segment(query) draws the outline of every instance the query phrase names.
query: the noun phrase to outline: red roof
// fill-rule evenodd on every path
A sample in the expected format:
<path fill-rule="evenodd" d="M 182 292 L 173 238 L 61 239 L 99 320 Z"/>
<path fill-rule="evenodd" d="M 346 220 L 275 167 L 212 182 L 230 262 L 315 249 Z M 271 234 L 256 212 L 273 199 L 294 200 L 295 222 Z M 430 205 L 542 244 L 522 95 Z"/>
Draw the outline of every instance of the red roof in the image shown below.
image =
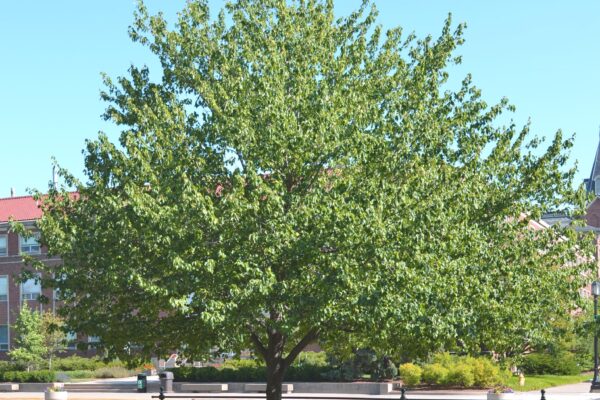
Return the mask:
<path fill-rule="evenodd" d="M 31 196 L 22 196 L 18 197 L 0 198 L 0 223 L 7 222 L 12 218 L 13 220 L 20 221 L 35 220 L 41 218 L 42 214 L 42 211 L 38 205 L 38 202 Z"/>

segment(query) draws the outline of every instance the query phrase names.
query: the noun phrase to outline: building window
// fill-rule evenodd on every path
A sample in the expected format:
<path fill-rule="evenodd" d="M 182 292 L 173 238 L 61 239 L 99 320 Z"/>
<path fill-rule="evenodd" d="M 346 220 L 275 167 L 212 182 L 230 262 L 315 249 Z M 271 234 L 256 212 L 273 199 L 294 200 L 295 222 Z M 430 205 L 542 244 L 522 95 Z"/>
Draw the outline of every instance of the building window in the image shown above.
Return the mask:
<path fill-rule="evenodd" d="M 100 337 L 98 336 L 88 336 L 88 343 L 99 343 L 100 341 Z"/>
<path fill-rule="evenodd" d="M 8 235 L 0 235 L 0 256 L 6 256 L 8 255 L 7 236 Z"/>
<path fill-rule="evenodd" d="M 8 299 L 8 276 L 0 276 L 0 301 L 7 301 Z"/>
<path fill-rule="evenodd" d="M 37 280 L 36 278 L 29 279 L 21 284 L 21 300 L 37 300 L 41 293 L 41 283 L 38 276 Z"/>
<path fill-rule="evenodd" d="M 39 234 L 36 234 L 27 238 L 20 236 L 19 238 L 20 246 L 20 250 L 21 254 L 40 254 L 41 248 L 39 242 Z"/>
<path fill-rule="evenodd" d="M 75 350 L 77 347 L 77 334 L 74 332 L 67 332 L 65 340 L 67 349 L 71 350 Z"/>
<path fill-rule="evenodd" d="M 6 351 L 9 349 L 8 330 L 8 325 L 0 325 L 0 351 Z"/>

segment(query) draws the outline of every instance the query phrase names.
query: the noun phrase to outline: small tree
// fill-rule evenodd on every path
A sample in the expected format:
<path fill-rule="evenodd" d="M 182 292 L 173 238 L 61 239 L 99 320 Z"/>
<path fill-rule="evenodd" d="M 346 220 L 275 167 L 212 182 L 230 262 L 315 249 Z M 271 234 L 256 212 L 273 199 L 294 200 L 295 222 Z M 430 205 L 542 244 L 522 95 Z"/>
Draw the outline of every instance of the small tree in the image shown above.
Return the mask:
<path fill-rule="evenodd" d="M 48 368 L 52 370 L 52 361 L 54 356 L 58 353 L 64 350 L 66 341 L 66 336 L 63 330 L 64 322 L 62 318 L 51 312 L 45 312 L 42 317 L 43 333 L 44 337 L 45 357 L 48 362 Z"/>
<path fill-rule="evenodd" d="M 9 352 L 10 358 L 16 362 L 25 364 L 27 367 L 27 371 L 37 368 L 42 362 L 47 352 L 44 335 L 44 322 L 41 314 L 32 310 L 24 303 L 14 326 L 16 334 L 15 343 L 15 348 Z"/>

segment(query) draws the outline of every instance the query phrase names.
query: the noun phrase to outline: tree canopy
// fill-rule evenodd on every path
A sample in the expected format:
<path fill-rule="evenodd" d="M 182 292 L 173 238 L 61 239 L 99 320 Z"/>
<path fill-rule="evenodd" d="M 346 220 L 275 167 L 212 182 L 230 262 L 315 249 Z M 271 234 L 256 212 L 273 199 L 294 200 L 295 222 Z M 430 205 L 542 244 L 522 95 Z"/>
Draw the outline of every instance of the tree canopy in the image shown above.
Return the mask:
<path fill-rule="evenodd" d="M 525 127 L 499 124 L 498 116 L 514 108 L 504 99 L 490 107 L 467 75 L 457 89 L 448 84 L 449 66 L 461 61 L 455 50 L 462 42 L 463 27 L 447 19 L 438 38 L 405 35 L 399 27 L 385 32 L 376 22 L 377 10 L 367 2 L 353 14 L 335 19 L 332 0 L 236 0 L 211 19 L 206 1 L 189 1 L 173 27 L 160 15 L 150 16 L 141 2 L 129 35 L 154 53 L 162 65 L 158 79 L 152 79 L 148 68 L 131 66 L 128 76 L 105 80 L 106 119 L 123 128 L 117 144 L 103 134 L 86 144 L 84 180 L 60 170 L 66 186 L 51 191 L 43 200 L 42 242 L 64 261 L 47 283 L 57 287 L 65 302 L 62 310 L 71 329 L 98 336 L 109 350 L 123 357 L 133 348 L 144 354 L 179 349 L 191 354 L 207 351 L 213 344 L 229 349 L 251 348 L 267 361 L 269 398 L 277 398 L 276 384 L 299 351 L 312 340 L 338 351 L 364 345 L 393 354 L 420 355 L 435 349 L 514 351 L 551 333 L 551 317 L 575 307 L 588 265 L 588 248 L 572 232 L 556 226 L 535 230 L 530 225 L 544 210 L 561 208 L 577 212 L 582 206 L 572 188 L 573 171 L 565 166 L 572 139 L 555 132 L 547 147 Z M 78 196 L 68 194 L 75 186 Z"/>

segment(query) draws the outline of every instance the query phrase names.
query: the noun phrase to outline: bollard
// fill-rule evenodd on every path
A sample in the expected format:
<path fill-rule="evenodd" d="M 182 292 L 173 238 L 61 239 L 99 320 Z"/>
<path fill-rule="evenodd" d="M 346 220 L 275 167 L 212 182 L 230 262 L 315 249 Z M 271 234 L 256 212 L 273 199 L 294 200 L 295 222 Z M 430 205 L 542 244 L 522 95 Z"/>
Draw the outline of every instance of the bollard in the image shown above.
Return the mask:
<path fill-rule="evenodd" d="M 407 400 L 405 396 L 406 389 L 405 388 L 401 388 L 401 395 L 400 400 Z"/>
<path fill-rule="evenodd" d="M 158 400 L 163 400 L 165 399 L 164 390 L 164 389 L 161 385 L 160 389 L 158 398 L 160 399 Z"/>
<path fill-rule="evenodd" d="M 545 391 L 543 388 L 541 391 L 541 400 L 546 400 L 545 395 Z"/>

